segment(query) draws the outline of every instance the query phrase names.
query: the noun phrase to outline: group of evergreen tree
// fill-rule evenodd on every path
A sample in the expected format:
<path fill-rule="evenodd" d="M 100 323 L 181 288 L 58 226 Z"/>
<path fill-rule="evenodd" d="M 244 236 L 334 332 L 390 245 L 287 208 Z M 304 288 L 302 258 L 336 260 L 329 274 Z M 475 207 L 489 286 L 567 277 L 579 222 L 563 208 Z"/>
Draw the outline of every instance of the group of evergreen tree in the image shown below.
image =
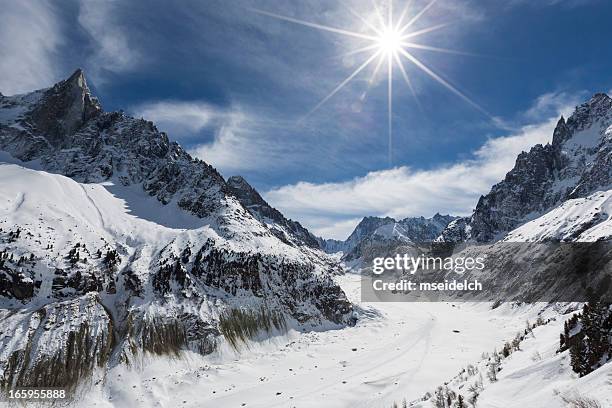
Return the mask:
<path fill-rule="evenodd" d="M 21 233 L 21 229 L 19 227 L 14 231 L 9 231 L 8 236 L 8 243 L 10 243 L 14 242 L 19 238 Z"/>
<path fill-rule="evenodd" d="M 111 250 L 108 250 L 104 257 L 103 262 L 109 270 L 114 271 L 116 267 L 121 261 L 121 259 L 117 251 L 113 249 L 109 249 Z"/>
<path fill-rule="evenodd" d="M 560 336 L 560 344 L 559 353 L 569 349 L 572 369 L 581 376 L 587 375 L 612 359 L 612 307 L 610 303 L 593 300 L 584 305 L 581 313 L 575 314 L 572 318 L 565 322 L 564 331 Z"/>
<path fill-rule="evenodd" d="M 34 259 L 34 254 L 30 254 L 29 256 L 24 255 L 16 259 L 13 254 L 5 250 L 0 250 L 0 268 L 4 267 L 7 261 L 11 263 L 16 263 L 16 266 L 21 266 L 28 261 L 32 262 Z"/>
<path fill-rule="evenodd" d="M 69 251 L 67 258 L 72 265 L 73 265 L 80 261 L 80 257 L 79 244 L 78 244 Z"/>
<path fill-rule="evenodd" d="M 477 376 L 476 380 L 464 389 L 467 392 L 466 397 L 459 393 L 449 389 L 446 384 L 437 388 L 433 393 L 426 393 L 422 400 L 431 400 L 432 404 L 435 408 L 461 408 L 476 407 L 481 393 L 484 389 L 483 373 L 479 371 L 478 367 L 471 364 L 462 369 L 456 378 L 461 382 L 467 382 L 472 377 Z M 492 383 L 498 381 L 498 374 L 502 369 L 502 363 L 503 359 L 508 358 L 514 352 L 521 350 L 521 344 L 528 336 L 532 335 L 533 329 L 547 324 L 555 319 L 544 319 L 539 316 L 534 323 L 527 321 L 525 329 L 517 332 L 514 338 L 510 341 L 506 341 L 500 351 L 494 350 L 492 354 L 488 353 L 482 353 L 482 359 L 486 361 L 486 378 Z"/>

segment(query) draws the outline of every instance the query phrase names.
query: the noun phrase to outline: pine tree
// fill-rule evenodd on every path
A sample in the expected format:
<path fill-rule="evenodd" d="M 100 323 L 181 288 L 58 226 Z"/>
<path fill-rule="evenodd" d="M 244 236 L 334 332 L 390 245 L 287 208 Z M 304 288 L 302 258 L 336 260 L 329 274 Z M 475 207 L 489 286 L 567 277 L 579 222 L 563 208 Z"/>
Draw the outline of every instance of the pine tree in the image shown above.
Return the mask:
<path fill-rule="evenodd" d="M 577 373 L 581 376 L 588 374 L 588 363 L 586 353 L 586 349 L 585 344 L 583 338 L 582 340 L 574 341 L 571 346 L 570 351 L 571 364 L 573 371 Z"/>
<path fill-rule="evenodd" d="M 440 386 L 435 390 L 434 395 L 434 397 L 433 404 L 435 408 L 446 408 L 445 394 L 444 389 Z"/>
<path fill-rule="evenodd" d="M 510 343 L 506 342 L 502 350 L 502 354 L 505 358 L 509 356 L 510 355 L 512 351 L 512 345 L 511 347 Z"/>
<path fill-rule="evenodd" d="M 498 365 L 494 363 L 493 363 L 489 365 L 489 368 L 487 374 L 488 379 L 492 382 L 496 382 L 497 380 Z"/>

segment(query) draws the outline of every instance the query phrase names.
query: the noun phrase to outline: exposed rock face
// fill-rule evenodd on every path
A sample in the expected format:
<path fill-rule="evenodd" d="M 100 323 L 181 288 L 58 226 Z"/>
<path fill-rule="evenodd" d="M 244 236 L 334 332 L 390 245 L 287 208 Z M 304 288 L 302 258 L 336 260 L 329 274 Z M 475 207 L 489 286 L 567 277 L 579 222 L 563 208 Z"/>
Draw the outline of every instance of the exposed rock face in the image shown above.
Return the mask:
<path fill-rule="evenodd" d="M 94 368 L 104 366 L 109 359 L 113 344 L 113 328 L 110 317 L 102 306 L 97 294 L 90 293 L 67 301 L 50 303 L 35 311 L 27 308 L 13 313 L 2 310 L 3 332 L 0 342 L 2 355 L 0 362 L 0 370 L 3 374 L 0 378 L 0 387 L 7 388 L 17 385 L 24 387 L 39 387 L 42 383 L 48 387 L 74 387 L 80 379 L 90 375 Z"/>
<path fill-rule="evenodd" d="M 612 150 L 612 99 L 605 94 L 595 94 L 588 102 L 579 106 L 567 121 L 562 117 L 559 121 L 554 132 L 552 143 L 545 145 L 536 145 L 528 152 L 523 152 L 518 156 L 515 166 L 506 176 L 504 180 L 493 187 L 490 193 L 481 197 L 473 213 L 460 233 L 460 224 L 452 224 L 442 235 L 441 239 L 456 240 L 472 240 L 480 242 L 496 241 L 508 232 L 522 224 L 543 214 L 566 200 L 586 196 L 599 189 L 607 189 L 612 182 L 611 154 Z"/>
<path fill-rule="evenodd" d="M 341 252 L 344 250 L 345 241 L 334 239 L 325 239 L 317 236 L 317 240 L 320 248 L 324 251 L 331 254 Z"/>
<path fill-rule="evenodd" d="M 18 159 L 44 171 L 4 163 L 0 168 L 0 321 L 4 334 L 0 339 L 0 387 L 40 385 L 73 387 L 99 367 L 133 361 L 139 353 L 177 353 L 187 349 L 202 353 L 212 353 L 220 339 L 219 317 L 233 310 L 262 310 L 299 328 L 332 323 L 339 326 L 353 323 L 352 306 L 331 277 L 342 269 L 317 248 L 319 243 L 309 232 L 268 205 L 243 178 L 230 178 L 229 185 L 213 167 L 191 156 L 148 121 L 116 112 L 104 112 L 90 91 L 80 69 L 69 78 L 47 89 L 21 95 L 0 97 L 0 149 Z"/>
<path fill-rule="evenodd" d="M 275 235 L 284 242 L 302 245 L 306 245 L 313 248 L 319 248 L 320 246 L 316 237 L 312 234 L 298 222 L 286 218 L 277 210 L 269 205 L 253 187 L 247 183 L 245 179 L 240 176 L 232 176 L 227 180 L 227 184 L 232 192 L 249 212 L 262 223 L 266 224 Z"/>
<path fill-rule="evenodd" d="M 463 242 L 467 240 L 470 229 L 469 225 L 470 217 L 460 217 L 450 222 L 442 231 L 438 237 L 436 237 L 435 241 L 456 243 L 457 242 Z"/>
<path fill-rule="evenodd" d="M 65 136 L 73 134 L 77 130 L 86 122 L 101 113 L 101 107 L 97 99 L 92 98 L 83 73 L 79 68 L 70 78 L 55 85 L 45 92 L 41 100 L 35 107 L 31 113 L 31 121 L 38 131 L 43 134 L 53 147 L 65 147 Z"/>

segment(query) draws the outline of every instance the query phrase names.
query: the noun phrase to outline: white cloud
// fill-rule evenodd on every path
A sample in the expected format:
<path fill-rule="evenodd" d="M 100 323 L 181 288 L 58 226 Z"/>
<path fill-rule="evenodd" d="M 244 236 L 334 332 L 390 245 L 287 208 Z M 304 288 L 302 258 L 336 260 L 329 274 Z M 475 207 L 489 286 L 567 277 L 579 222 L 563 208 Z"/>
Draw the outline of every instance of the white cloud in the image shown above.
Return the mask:
<path fill-rule="evenodd" d="M 539 96 L 533 104 L 531 108 L 526 111 L 523 116 L 528 120 L 532 121 L 536 121 L 544 117 L 557 114 L 566 111 L 570 106 L 574 106 L 578 101 L 578 96 L 583 92 L 579 92 L 571 95 L 564 92 L 550 92 Z"/>
<path fill-rule="evenodd" d="M 139 116 L 152 121 L 161 129 L 169 133 L 178 137 L 199 132 L 205 128 L 228 118 L 228 114 L 216 107 L 207 103 L 199 101 L 190 102 L 186 101 L 182 101 L 168 100 L 145 103 L 131 108 L 135 116 Z"/>
<path fill-rule="evenodd" d="M 89 35 L 91 40 L 94 44 L 94 52 L 87 64 L 89 74 L 95 77 L 98 81 L 102 80 L 101 76 L 104 70 L 114 72 L 123 72 L 135 68 L 141 61 L 142 57 L 134 45 L 128 41 L 128 36 L 115 19 L 120 13 L 115 9 L 119 2 L 111 1 L 81 0 L 79 7 L 78 22 Z"/>
<path fill-rule="evenodd" d="M 33 90 L 48 86 L 57 79 L 57 68 L 54 58 L 57 47 L 61 45 L 62 39 L 55 16 L 47 2 L 43 1 L 28 2 L 24 1 L 2 1 L 0 5 L 2 12 L 2 22 L 0 26 L 0 92 L 9 95 Z"/>
<path fill-rule="evenodd" d="M 159 129 L 168 133 L 172 139 L 176 139 L 190 147 L 189 152 L 221 170 L 223 174 L 229 175 L 265 169 L 280 169 L 292 164 L 302 156 L 300 152 L 304 142 L 286 138 L 287 128 L 296 125 L 287 123 L 270 112 L 258 112 L 248 111 L 237 106 L 223 107 L 215 106 L 203 101 L 166 100 L 150 102 L 131 107 L 130 111 L 134 116 L 153 121 Z M 202 142 L 201 138 L 210 138 L 212 134 L 212 141 Z"/>
<path fill-rule="evenodd" d="M 189 151 L 194 155 L 206 161 L 221 170 L 222 173 L 227 175 L 241 173 L 247 171 L 255 171 L 285 168 L 293 163 L 300 154 L 295 152 L 300 150 L 299 145 L 303 148 L 302 141 L 287 139 L 285 125 L 282 120 L 262 117 L 254 113 L 235 108 L 225 114 L 215 134 L 214 140 L 210 143 L 199 145 Z"/>
<path fill-rule="evenodd" d="M 350 224 L 355 225 L 361 217 L 368 215 L 401 218 L 412 216 L 430 216 L 437 212 L 464 215 L 470 214 L 480 195 L 487 193 L 493 184 L 501 180 L 513 166 L 518 154 L 529 149 L 536 144 L 549 142 L 560 113 L 570 112 L 573 105 L 560 106 L 555 116 L 550 115 L 536 124 L 524 125 L 509 135 L 491 139 L 473 153 L 471 159 L 429 170 L 421 170 L 402 167 L 373 172 L 346 182 L 317 184 L 305 182 L 284 186 L 267 192 L 263 196 L 274 206 L 290 217 L 298 220 L 317 234 L 345 240 Z M 540 104 L 539 99 L 534 106 Z"/>

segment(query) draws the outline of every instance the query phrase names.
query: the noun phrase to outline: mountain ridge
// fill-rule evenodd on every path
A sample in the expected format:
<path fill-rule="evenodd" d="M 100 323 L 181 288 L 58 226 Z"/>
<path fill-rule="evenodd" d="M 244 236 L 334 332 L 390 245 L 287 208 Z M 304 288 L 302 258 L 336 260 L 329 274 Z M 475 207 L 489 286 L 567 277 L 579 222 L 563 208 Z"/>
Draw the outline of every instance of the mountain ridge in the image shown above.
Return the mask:
<path fill-rule="evenodd" d="M 462 241 L 491 242 L 499 239 L 515 228 L 546 213 L 569 199 L 585 197 L 599 189 L 607 189 L 612 183 L 612 99 L 606 93 L 596 93 L 590 100 L 576 107 L 575 112 L 566 120 L 561 116 L 554 130 L 552 142 L 545 145 L 538 144 L 518 156 L 514 167 L 506 175 L 502 181 L 494 185 L 489 193 L 480 197 L 472 215 L 450 225 L 441 235 L 439 239 L 443 241 Z"/>
<path fill-rule="evenodd" d="M 355 322 L 352 305 L 331 277 L 343 271 L 336 262 L 321 251 L 293 239 L 280 240 L 277 234 L 245 208 L 223 177 L 211 165 L 192 157 L 151 122 L 116 112 L 105 112 L 97 99 L 92 96 L 82 70 L 76 70 L 69 78 L 47 88 L 20 95 L 0 96 L 0 150 L 12 155 L 10 160 L 0 160 L 1 199 L 0 248 L 0 318 L 3 328 L 0 338 L 0 387 L 5 389 L 42 383 L 59 387 L 75 387 L 99 368 L 130 362 L 145 353 L 174 355 L 187 350 L 203 354 L 213 352 L 221 341 L 238 342 L 263 333 L 268 335 L 287 326 L 301 330 L 349 325 Z M 253 331 L 236 322 L 249 321 Z"/>
<path fill-rule="evenodd" d="M 366 216 L 361 220 L 347 239 L 343 241 L 335 240 L 321 240 L 321 245 L 323 249 L 330 253 L 343 252 L 341 260 L 354 266 L 362 265 L 363 261 L 382 254 L 381 250 L 386 253 L 390 248 L 413 243 L 424 243 L 434 241 L 449 223 L 458 218 L 450 215 L 442 215 L 437 213 L 430 218 L 420 217 L 409 217 L 399 220 L 389 217 L 382 217 Z"/>

